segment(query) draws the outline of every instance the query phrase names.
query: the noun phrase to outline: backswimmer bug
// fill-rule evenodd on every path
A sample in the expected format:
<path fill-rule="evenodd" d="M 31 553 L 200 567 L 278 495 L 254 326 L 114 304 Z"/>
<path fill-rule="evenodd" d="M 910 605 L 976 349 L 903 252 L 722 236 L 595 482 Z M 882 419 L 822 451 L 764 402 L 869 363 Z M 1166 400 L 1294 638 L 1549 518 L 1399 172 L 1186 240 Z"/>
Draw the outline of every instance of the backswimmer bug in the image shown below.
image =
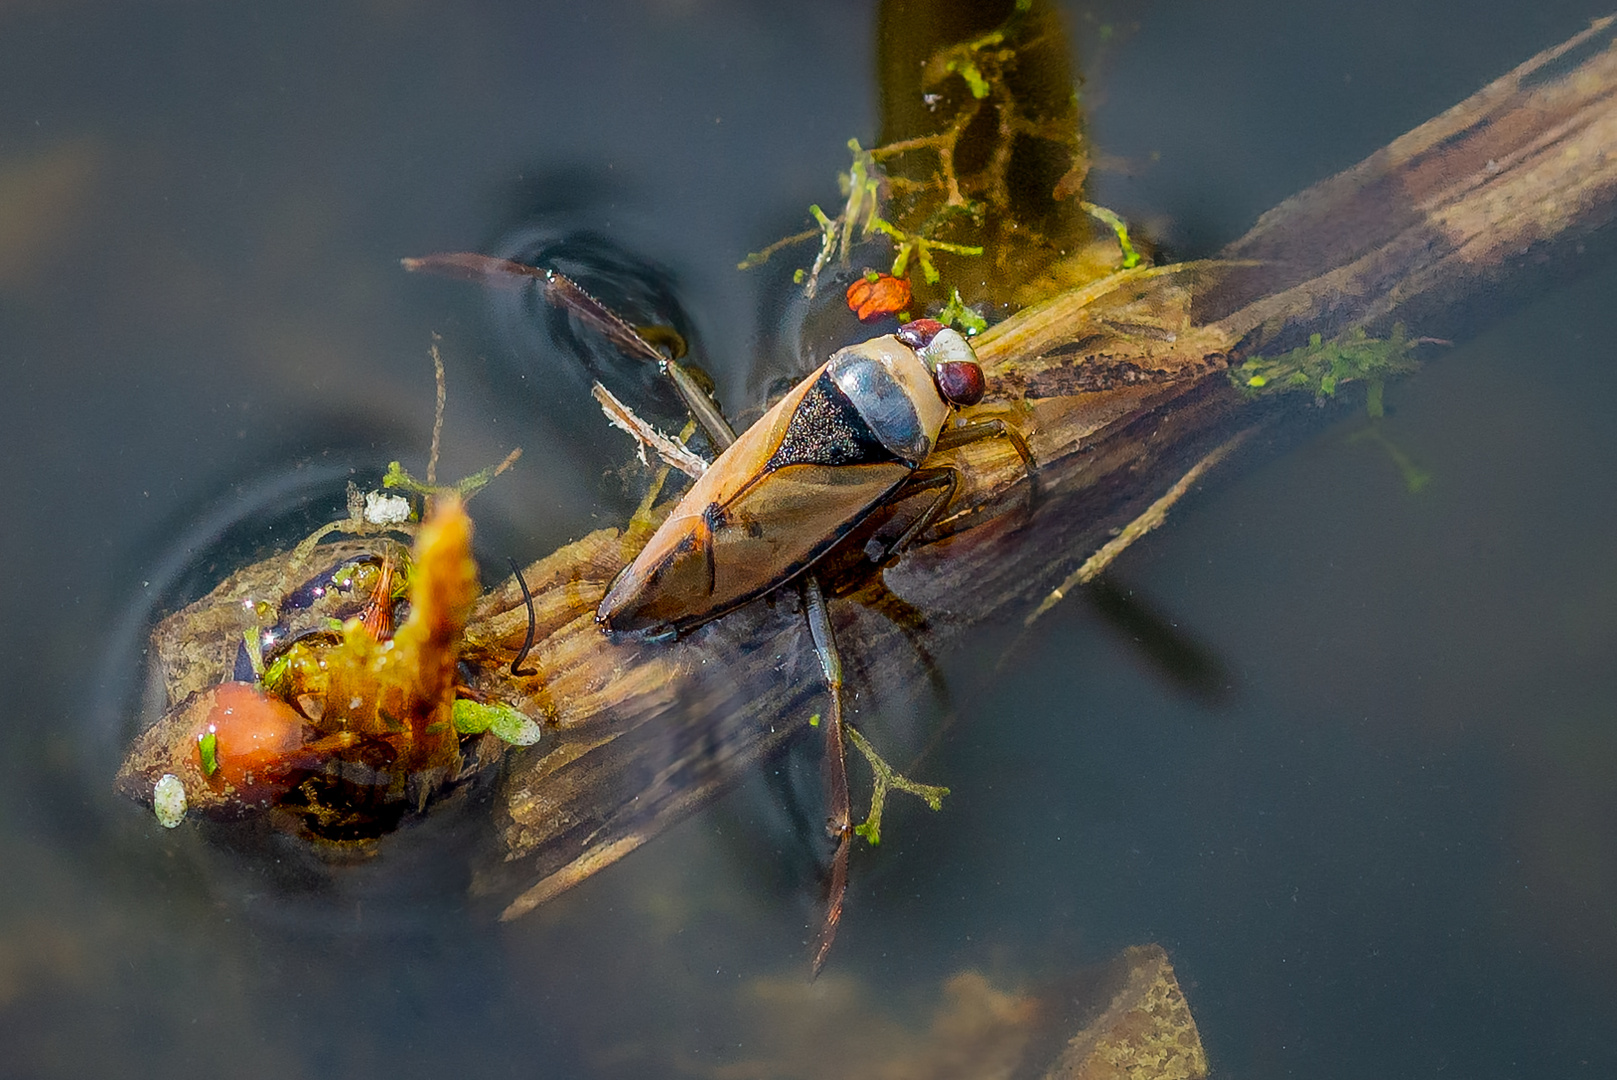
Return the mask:
<path fill-rule="evenodd" d="M 573 282 L 555 271 L 474 254 L 460 253 L 405 260 L 406 268 L 482 280 L 531 280 L 550 302 L 569 309 L 629 356 L 658 364 L 719 453 L 609 588 L 597 608 L 596 621 L 608 635 L 654 639 L 674 638 L 787 585 L 797 585 L 830 696 L 826 737 L 827 830 L 838 843 L 832 865 L 828 907 L 813 961 L 817 973 L 835 937 L 841 913 L 852 829 L 844 747 L 841 663 L 815 564 L 878 508 L 928 491 L 935 495 L 892 544 L 870 555 L 878 565 L 896 555 L 945 511 L 958 489 L 959 474 L 951 464 L 926 464 L 933 454 L 985 438 L 1002 437 L 1012 441 L 1033 483 L 1035 463 L 1022 435 L 998 418 L 949 424 L 959 409 L 975 405 L 985 396 L 986 380 L 966 337 L 932 319 L 913 320 L 898 331 L 843 348 L 800 381 L 739 437 L 688 368 L 654 348 L 639 332 Z"/>
<path fill-rule="evenodd" d="M 953 409 L 978 403 L 984 394 L 984 379 L 966 338 L 932 320 L 915 320 L 898 332 L 845 348 L 797 384 L 752 426 L 735 438 L 690 489 L 631 564 L 618 577 L 598 608 L 597 620 L 608 632 L 658 635 L 686 631 L 778 587 L 802 573 L 863 518 L 901 489 L 939 488 L 937 497 L 894 547 L 899 547 L 937 516 L 953 494 L 957 478 L 952 468 L 921 468 L 933 451 L 1009 430 L 996 420 L 989 427 L 944 428 Z"/>

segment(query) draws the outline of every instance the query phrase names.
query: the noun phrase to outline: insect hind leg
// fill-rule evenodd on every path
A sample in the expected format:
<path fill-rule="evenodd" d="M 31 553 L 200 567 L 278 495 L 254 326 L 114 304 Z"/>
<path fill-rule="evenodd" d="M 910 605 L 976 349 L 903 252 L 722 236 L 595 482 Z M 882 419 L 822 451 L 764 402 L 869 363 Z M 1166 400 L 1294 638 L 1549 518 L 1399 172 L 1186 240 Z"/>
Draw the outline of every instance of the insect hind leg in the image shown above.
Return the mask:
<path fill-rule="evenodd" d="M 902 552 L 925 530 L 942 516 L 959 488 L 960 472 L 954 465 L 926 466 L 915 471 L 895 496 L 902 499 L 928 489 L 941 489 L 938 495 L 918 519 L 912 522 L 896 540 L 884 550 L 866 551 L 872 561 L 881 565 Z M 934 452 L 950 450 L 989 438 L 1003 438 L 1010 442 L 1021 460 L 1028 480 L 1027 512 L 1031 514 L 1037 504 L 1039 494 L 1036 463 L 1024 437 L 1016 428 L 999 418 L 989 418 L 946 429 L 940 434 L 933 447 Z"/>
<path fill-rule="evenodd" d="M 843 729 L 843 679 L 841 662 L 823 593 L 817 579 L 811 573 L 802 579 L 801 591 L 811 635 L 826 681 L 830 702 L 825 728 L 825 752 L 823 768 L 826 792 L 827 832 L 838 842 L 832 863 L 826 914 L 813 957 L 813 973 L 818 974 L 835 939 L 846 894 L 848 858 L 853 834 Z"/>
<path fill-rule="evenodd" d="M 662 372 L 669 378 L 687 409 L 702 428 L 713 446 L 721 452 L 736 441 L 736 433 L 712 397 L 686 366 L 673 359 L 665 359 L 659 365 Z"/>
<path fill-rule="evenodd" d="M 938 490 L 937 495 L 918 518 L 905 528 L 897 539 L 884 547 L 874 538 L 865 552 L 872 562 L 881 565 L 900 554 L 925 530 L 941 517 L 959 489 L 960 471 L 951 464 L 918 468 L 904 483 L 893 497 L 893 502 L 906 499 L 926 490 Z M 934 452 L 945 451 L 990 438 L 1006 438 L 1022 460 L 1029 482 L 1028 512 L 1037 505 L 1038 494 L 1036 462 L 1024 438 L 1018 430 L 999 418 L 990 418 L 946 429 L 940 434 L 933 447 Z"/>

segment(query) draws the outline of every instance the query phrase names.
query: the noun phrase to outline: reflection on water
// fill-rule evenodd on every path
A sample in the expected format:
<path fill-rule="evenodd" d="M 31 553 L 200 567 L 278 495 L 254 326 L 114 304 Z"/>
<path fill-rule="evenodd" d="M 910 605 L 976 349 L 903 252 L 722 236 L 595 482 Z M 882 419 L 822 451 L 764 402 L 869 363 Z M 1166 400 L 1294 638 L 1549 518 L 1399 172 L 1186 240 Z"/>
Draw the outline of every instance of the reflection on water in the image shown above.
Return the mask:
<path fill-rule="evenodd" d="M 13 488 L 4 530 L 5 794 L 0 799 L 0 1075 L 271 1075 L 718 1074 L 724 1062 L 780 1061 L 823 1016 L 825 1060 L 928 1028 L 956 971 L 983 972 L 975 992 L 1006 1007 L 1078 965 L 1153 939 L 1171 950 L 1217 1069 L 1252 1076 L 1610 1072 L 1617 870 L 1613 534 L 1609 270 L 1595 270 L 1389 390 L 1385 435 L 1435 477 L 1416 497 L 1348 411 L 1216 478 L 1114 568 L 1116 583 L 1228 665 L 1233 695 L 1204 708 L 1083 605 L 1052 611 L 996 677 L 986 671 L 1004 643 L 986 633 L 948 663 L 950 702 L 919 702 L 918 725 L 955 711 L 924 771 L 955 790 L 942 815 L 901 810 L 856 873 L 851 910 L 825 982 L 799 984 L 815 919 L 813 872 L 780 791 L 813 789 L 814 759 L 794 760 L 523 921 L 500 925 L 464 898 L 475 818 L 449 818 L 341 875 L 229 852 L 196 829 L 169 833 L 109 792 L 145 597 L 180 585 L 169 558 L 239 517 L 295 466 L 319 485 L 425 453 L 432 421 L 428 335 L 441 332 L 451 379 L 444 474 L 470 473 L 520 443 L 529 456 L 477 504 L 488 551 L 533 556 L 627 512 L 620 438 L 593 424 L 571 378 L 516 372 L 478 294 L 399 273 L 400 255 L 493 246 L 533 216 L 537 175 L 597 177 L 557 209 L 566 231 L 589 229 L 668 274 L 728 402 L 756 384 L 759 284 L 733 271 L 739 256 L 789 231 L 875 122 L 868 4 L 828 2 L 799 10 L 716 1 L 426 7 L 373 4 L 247 8 L 23 2 L 0 5 L 0 325 L 8 406 L 0 437 Z M 1216 248 L 1275 200 L 1356 159 L 1582 23 L 1583 7 L 1371 4 L 1344 23 L 1320 5 L 1067 7 L 1097 61 L 1091 135 L 1128 170 L 1101 176 L 1100 200 L 1134 216 L 1171 215 L 1158 230 L 1190 255 Z M 1101 43 L 1120 11 L 1139 27 Z"/>

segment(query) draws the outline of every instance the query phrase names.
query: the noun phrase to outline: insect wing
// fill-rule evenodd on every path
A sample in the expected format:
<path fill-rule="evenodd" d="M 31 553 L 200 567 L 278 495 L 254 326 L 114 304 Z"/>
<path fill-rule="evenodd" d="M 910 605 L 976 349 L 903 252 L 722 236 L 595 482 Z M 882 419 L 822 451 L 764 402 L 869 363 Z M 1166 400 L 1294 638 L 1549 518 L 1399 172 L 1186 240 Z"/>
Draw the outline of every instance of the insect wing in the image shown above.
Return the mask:
<path fill-rule="evenodd" d="M 808 566 L 880 503 L 913 471 L 908 465 L 896 461 L 876 464 L 827 466 L 800 464 L 774 470 L 746 491 L 729 507 L 727 523 L 714 531 L 715 598 L 721 611 L 769 590 Z"/>
<path fill-rule="evenodd" d="M 598 618 L 611 629 L 626 632 L 692 628 L 772 589 L 812 563 L 909 475 L 913 467 L 866 438 L 864 451 L 844 434 L 832 437 L 833 446 L 802 435 L 806 426 L 817 436 L 824 434 L 824 400 L 829 383 L 821 368 L 800 383 L 737 440 L 693 486 L 633 563 L 621 574 L 599 607 Z"/>

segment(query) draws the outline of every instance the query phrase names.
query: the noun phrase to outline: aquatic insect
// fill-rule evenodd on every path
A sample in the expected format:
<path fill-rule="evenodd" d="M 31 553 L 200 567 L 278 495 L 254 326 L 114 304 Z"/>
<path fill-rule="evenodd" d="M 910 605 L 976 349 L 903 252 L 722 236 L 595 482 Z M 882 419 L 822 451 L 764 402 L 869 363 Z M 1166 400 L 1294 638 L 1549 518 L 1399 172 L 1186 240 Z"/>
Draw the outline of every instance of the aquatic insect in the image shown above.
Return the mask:
<path fill-rule="evenodd" d="M 769 592 L 802 573 L 871 512 L 897 495 L 936 489 L 932 503 L 892 548 L 899 549 L 940 514 L 958 486 L 953 467 L 921 468 L 933 451 L 1009 431 L 1001 421 L 945 429 L 952 411 L 981 401 L 985 378 L 965 337 L 933 320 L 915 320 L 896 333 L 845 348 L 804 379 L 725 449 L 680 501 L 632 563 L 617 578 L 598 608 L 597 621 L 608 631 L 658 635 L 686 631 Z"/>
<path fill-rule="evenodd" d="M 952 465 L 926 465 L 933 454 L 990 436 L 1011 440 L 1033 480 L 1034 462 L 1022 436 L 998 418 L 950 423 L 958 409 L 977 404 L 985 394 L 985 377 L 966 338 L 933 319 L 913 320 L 898 331 L 842 349 L 801 381 L 738 437 L 691 369 L 654 348 L 647 338 L 565 276 L 553 271 L 467 252 L 404 260 L 405 268 L 497 282 L 532 281 L 548 301 L 569 310 L 629 355 L 658 365 L 719 453 L 658 528 L 639 554 L 616 578 L 597 608 L 596 621 L 608 634 L 653 639 L 673 638 L 795 582 L 830 694 L 826 737 L 827 830 L 838 843 L 831 870 L 828 907 L 813 963 L 818 972 L 835 937 L 843 904 L 852 827 L 845 761 L 841 662 L 815 564 L 879 508 L 931 491 L 933 499 L 891 544 L 867 553 L 879 565 L 898 553 L 943 513 L 959 488 L 959 474 Z"/>
<path fill-rule="evenodd" d="M 985 392 L 985 377 L 966 338 L 934 320 L 923 318 L 887 335 L 842 349 L 793 388 L 738 438 L 726 426 L 708 429 L 709 439 L 723 449 L 612 585 L 597 610 L 597 621 L 607 632 L 673 637 L 796 580 L 831 699 L 826 735 L 827 830 L 838 843 L 833 859 L 827 911 L 812 965 L 817 973 L 834 939 L 846 890 L 848 853 L 853 833 L 845 761 L 841 663 L 825 601 L 811 567 L 872 512 L 891 502 L 930 490 L 937 495 L 891 546 L 871 556 L 879 564 L 900 550 L 940 515 L 958 490 L 958 472 L 951 466 L 923 466 L 932 453 L 995 435 L 1010 439 L 1033 477 L 1033 461 L 1022 437 L 998 418 L 947 427 L 954 410 L 979 403 Z"/>

